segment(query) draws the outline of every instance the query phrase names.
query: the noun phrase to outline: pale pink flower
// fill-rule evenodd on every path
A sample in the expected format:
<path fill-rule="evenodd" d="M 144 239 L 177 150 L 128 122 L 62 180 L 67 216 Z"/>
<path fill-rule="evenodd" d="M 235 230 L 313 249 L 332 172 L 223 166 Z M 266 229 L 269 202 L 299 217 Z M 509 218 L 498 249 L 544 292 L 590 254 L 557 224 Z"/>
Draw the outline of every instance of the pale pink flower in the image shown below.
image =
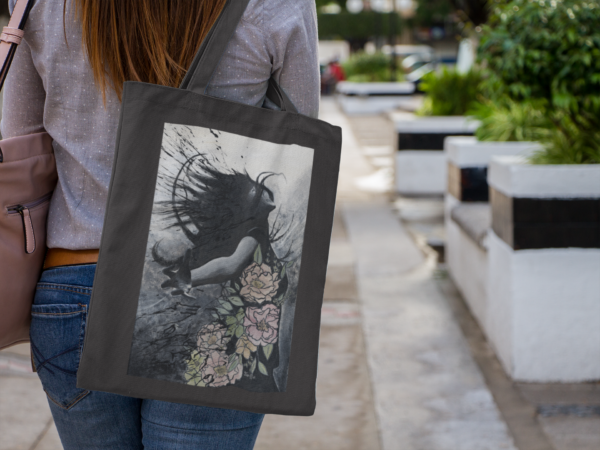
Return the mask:
<path fill-rule="evenodd" d="M 255 345 L 265 346 L 273 343 L 277 341 L 278 335 L 279 310 L 274 304 L 268 304 L 261 307 L 250 307 L 246 309 L 246 315 L 244 319 L 244 325 L 246 328 L 246 333 L 250 341 Z"/>
<path fill-rule="evenodd" d="M 243 271 L 241 278 L 242 287 L 240 293 L 246 301 L 253 302 L 261 304 L 265 301 L 271 301 L 278 289 L 280 281 L 278 273 L 273 273 L 271 267 L 264 263 L 260 265 L 254 262 Z"/>
<path fill-rule="evenodd" d="M 223 350 L 231 338 L 227 334 L 227 328 L 220 324 L 210 324 L 202 327 L 198 334 L 198 338 L 197 342 L 199 350 L 203 353 L 207 353 L 211 350 Z"/>
<path fill-rule="evenodd" d="M 206 363 L 202 369 L 202 379 L 206 384 L 207 386 L 218 387 L 227 385 L 230 381 L 227 369 L 228 361 L 228 357 L 226 353 L 218 351 L 210 351 L 207 356 Z"/>
<path fill-rule="evenodd" d="M 207 356 L 205 365 L 201 368 L 202 380 L 206 385 L 206 386 L 219 387 L 229 384 L 235 384 L 236 381 L 242 378 L 243 372 L 243 364 L 241 358 L 236 355 L 227 355 L 226 353 L 218 351 L 211 351 Z M 233 369 L 228 371 L 229 362 L 232 357 L 240 358 L 237 364 Z"/>

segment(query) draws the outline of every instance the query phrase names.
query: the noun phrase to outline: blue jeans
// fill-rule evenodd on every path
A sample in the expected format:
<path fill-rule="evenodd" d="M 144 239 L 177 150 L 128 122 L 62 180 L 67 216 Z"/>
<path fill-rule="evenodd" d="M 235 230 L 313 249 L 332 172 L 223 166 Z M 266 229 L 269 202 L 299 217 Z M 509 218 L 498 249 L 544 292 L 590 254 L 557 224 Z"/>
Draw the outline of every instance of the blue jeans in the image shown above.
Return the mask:
<path fill-rule="evenodd" d="M 262 414 L 133 398 L 109 393 L 83 390 L 76 387 L 76 378 L 84 336 L 90 296 L 96 265 L 83 265 L 53 268 L 43 271 L 35 296 L 32 308 L 31 341 L 34 363 L 49 401 L 50 408 L 63 445 L 65 449 L 155 450 L 190 449 L 253 449 L 263 418 Z"/>

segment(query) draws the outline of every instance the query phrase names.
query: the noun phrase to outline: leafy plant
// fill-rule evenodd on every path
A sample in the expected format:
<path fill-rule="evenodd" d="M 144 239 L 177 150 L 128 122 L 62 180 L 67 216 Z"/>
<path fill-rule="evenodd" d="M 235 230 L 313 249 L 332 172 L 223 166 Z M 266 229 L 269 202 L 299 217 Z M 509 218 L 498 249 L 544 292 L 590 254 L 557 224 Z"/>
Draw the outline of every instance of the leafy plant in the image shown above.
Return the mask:
<path fill-rule="evenodd" d="M 533 161 L 556 161 L 588 163 L 598 163 L 597 155 L 600 150 L 600 142 L 596 139 L 600 124 L 600 21 L 600 3 L 596 0 L 588 2 L 575 0 L 515 0 L 495 7 L 489 25 L 484 26 L 479 51 L 480 60 L 489 68 L 490 76 L 485 85 L 493 100 L 502 102 L 504 97 L 516 102 L 530 103 L 543 110 L 547 118 L 552 124 L 547 137 L 542 140 L 546 147 L 547 157 L 536 156 Z M 559 157 L 562 152 L 566 152 L 564 158 Z"/>
<path fill-rule="evenodd" d="M 540 140 L 544 145 L 544 149 L 536 153 L 530 158 L 530 162 L 534 164 L 600 164 L 600 130 L 593 131 L 582 133 L 580 128 L 572 122 L 565 116 L 561 121 L 561 128 L 552 128 L 549 133 Z"/>
<path fill-rule="evenodd" d="M 475 136 L 481 141 L 539 141 L 547 138 L 550 134 L 553 126 L 551 121 L 546 117 L 544 108 L 535 106 L 530 103 L 522 103 L 509 100 L 502 102 L 485 101 L 474 105 L 473 109 L 469 111 L 468 115 L 472 116 L 480 121 L 480 125 L 475 132 Z"/>
<path fill-rule="evenodd" d="M 362 52 L 358 52 L 351 56 L 347 61 L 342 64 L 344 70 L 348 81 L 361 82 L 381 82 L 390 81 L 391 77 L 390 64 L 390 57 L 380 52 L 372 54 Z M 401 81 L 404 79 L 400 69 L 397 70 L 396 80 Z"/>
<path fill-rule="evenodd" d="M 487 0 L 416 0 L 416 5 L 415 15 L 413 19 L 414 24 L 420 26 L 445 25 L 449 16 L 453 14 L 461 21 L 468 24 L 472 27 L 485 23 L 488 18 L 489 6 L 490 2 Z"/>
<path fill-rule="evenodd" d="M 476 99 L 479 92 L 479 86 L 481 82 L 481 75 L 479 71 L 475 69 L 463 74 L 453 69 L 444 68 L 441 72 L 432 72 L 424 76 L 420 88 L 426 94 L 422 108 L 418 111 L 418 115 L 432 116 L 463 115 L 469 110 Z"/>
<path fill-rule="evenodd" d="M 320 39 L 335 39 L 340 38 L 348 40 L 367 40 L 375 36 L 386 36 L 390 33 L 391 25 L 397 33 L 401 32 L 402 21 L 400 17 L 397 13 L 380 13 L 373 11 L 365 11 L 355 14 L 343 11 L 337 14 L 328 14 L 318 13 L 317 21 L 318 25 L 318 32 Z"/>

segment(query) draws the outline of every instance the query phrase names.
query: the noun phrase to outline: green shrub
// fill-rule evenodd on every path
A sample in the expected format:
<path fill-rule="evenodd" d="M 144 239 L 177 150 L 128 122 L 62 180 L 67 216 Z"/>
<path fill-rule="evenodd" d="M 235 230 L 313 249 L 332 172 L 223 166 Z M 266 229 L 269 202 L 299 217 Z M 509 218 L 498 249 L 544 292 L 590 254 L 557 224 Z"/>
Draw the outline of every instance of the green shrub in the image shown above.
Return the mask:
<path fill-rule="evenodd" d="M 536 162 L 573 163 L 599 163 L 597 156 L 600 152 L 600 142 L 597 138 L 597 132 L 600 128 L 600 25 L 600 2 L 593 0 L 588 2 L 577 0 L 514 0 L 493 9 L 489 25 L 484 26 L 479 51 L 480 60 L 488 67 L 490 76 L 485 85 L 490 98 L 502 104 L 504 98 L 517 102 L 528 103 L 542 110 L 553 126 L 549 128 L 548 136 L 541 139 L 546 148 L 547 157 L 537 156 L 532 161 Z M 535 121 L 533 117 L 529 128 L 536 129 Z M 517 117 L 508 115 L 518 122 Z M 564 159 L 559 157 L 564 151 Z M 512 128 L 521 126 L 515 123 Z"/>
<path fill-rule="evenodd" d="M 485 101 L 476 105 L 467 113 L 482 122 L 475 132 L 475 136 L 482 141 L 539 141 L 548 137 L 553 126 L 551 121 L 546 117 L 544 108 L 530 104 L 508 100 L 501 102 Z"/>
<path fill-rule="evenodd" d="M 433 116 L 464 115 L 471 108 L 477 97 L 481 80 L 481 76 L 479 71 L 475 69 L 463 74 L 458 72 L 454 69 L 449 70 L 445 67 L 441 72 L 432 72 L 424 76 L 423 80 L 419 88 L 426 93 L 423 105 L 418 112 L 419 115 Z"/>
<path fill-rule="evenodd" d="M 369 54 L 364 52 L 358 52 L 351 56 L 347 61 L 342 64 L 344 70 L 348 81 L 361 82 L 385 82 L 391 80 L 390 61 L 390 57 L 382 53 Z M 396 73 L 396 81 L 403 81 L 403 75 L 399 67 Z"/>
<path fill-rule="evenodd" d="M 395 13 L 379 13 L 372 11 L 365 11 L 355 14 L 350 13 L 347 11 L 343 11 L 337 14 L 330 14 L 318 13 L 317 19 L 319 39 L 336 39 L 340 38 L 348 40 L 368 40 L 375 36 L 388 36 L 390 32 L 390 25 L 393 25 L 396 33 L 400 35 L 402 23 L 400 16 Z"/>
<path fill-rule="evenodd" d="M 567 117 L 563 117 L 559 122 L 560 125 L 549 130 L 549 133 L 540 139 L 544 149 L 536 153 L 530 158 L 530 162 L 534 164 L 600 164 L 600 130 L 581 132 L 581 129 Z"/>

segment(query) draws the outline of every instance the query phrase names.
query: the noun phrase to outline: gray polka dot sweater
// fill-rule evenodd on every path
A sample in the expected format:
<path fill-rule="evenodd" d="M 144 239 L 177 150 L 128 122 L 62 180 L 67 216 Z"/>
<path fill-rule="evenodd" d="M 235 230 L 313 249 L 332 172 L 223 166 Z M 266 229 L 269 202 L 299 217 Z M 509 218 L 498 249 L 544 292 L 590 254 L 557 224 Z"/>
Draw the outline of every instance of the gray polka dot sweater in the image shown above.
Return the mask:
<path fill-rule="evenodd" d="M 29 16 L 24 39 L 17 51 L 4 88 L 4 101 L 0 129 L 4 139 L 46 130 L 53 138 L 59 181 L 52 198 L 48 220 L 48 246 L 71 249 L 93 249 L 99 247 L 121 103 L 113 92 L 109 91 L 104 106 L 101 92 L 97 89 L 81 43 L 81 28 L 73 18 L 67 1 L 66 31 L 63 27 L 63 2 L 55 0 L 37 0 Z M 319 81 L 315 4 L 313 0 L 251 0 L 245 13 L 209 85 L 208 95 L 258 106 L 262 104 L 271 73 L 285 90 L 301 113 L 314 117 L 318 115 Z M 16 0 L 10 0 L 11 12 Z"/>

